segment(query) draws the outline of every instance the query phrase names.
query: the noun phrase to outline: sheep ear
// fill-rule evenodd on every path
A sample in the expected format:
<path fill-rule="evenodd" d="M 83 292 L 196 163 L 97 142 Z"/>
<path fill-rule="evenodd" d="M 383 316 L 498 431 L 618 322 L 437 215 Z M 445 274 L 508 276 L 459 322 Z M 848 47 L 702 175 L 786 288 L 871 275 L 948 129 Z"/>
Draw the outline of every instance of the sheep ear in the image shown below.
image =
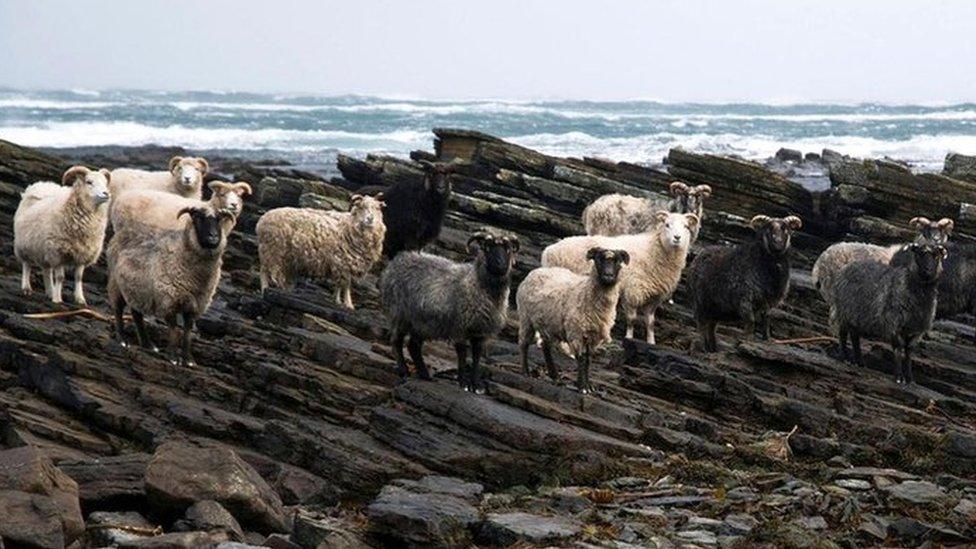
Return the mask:
<path fill-rule="evenodd" d="M 246 182 L 237 182 L 232 184 L 233 191 L 242 196 L 249 196 L 253 194 L 252 187 Z"/>
<path fill-rule="evenodd" d="M 179 156 L 175 156 L 170 159 L 169 164 L 169 172 L 173 172 L 176 168 L 182 161 L 183 157 Z"/>
<path fill-rule="evenodd" d="M 658 211 L 654 214 L 654 218 L 660 223 L 661 223 L 665 222 L 670 214 L 666 211 L 660 210 L 662 211 Z"/>
<path fill-rule="evenodd" d="M 954 228 L 954 220 L 947 218 L 941 218 L 937 223 L 938 228 L 945 234 L 951 234 Z"/>
<path fill-rule="evenodd" d="M 630 260 L 630 256 L 628 252 L 624 250 L 617 250 L 617 255 L 619 259 L 620 257 L 621 262 L 625 265 L 629 264 Z"/>
<path fill-rule="evenodd" d="M 694 193 L 704 198 L 708 198 L 712 194 L 712 190 L 710 186 L 702 184 L 697 186 L 693 188 Z"/>
<path fill-rule="evenodd" d="M 689 188 L 685 183 L 676 181 L 670 184 L 669 189 L 672 196 L 677 196 L 681 195 L 688 194 Z"/>
<path fill-rule="evenodd" d="M 484 240 L 487 236 L 487 233 L 481 232 L 477 232 L 471 236 L 467 242 L 467 248 L 470 253 L 475 251 L 473 244 L 480 245 Z"/>
<path fill-rule="evenodd" d="M 517 253 L 520 248 L 520 242 L 518 238 L 513 236 L 507 238 L 507 242 L 512 249 L 513 253 Z"/>
<path fill-rule="evenodd" d="M 80 166 L 74 166 L 65 171 L 62 177 L 62 185 L 72 185 L 78 177 L 83 177 L 91 171 L 87 167 L 78 165 Z"/>
<path fill-rule="evenodd" d="M 603 249 L 599 247 L 592 247 L 587 251 L 586 258 L 588 260 L 594 260 L 599 254 L 603 252 Z"/>
<path fill-rule="evenodd" d="M 768 216 L 764 215 L 755 215 L 750 221 L 748 226 L 754 230 L 757 230 L 769 223 L 772 219 Z"/>
<path fill-rule="evenodd" d="M 921 216 L 912 218 L 909 222 L 909 227 L 916 230 L 928 225 L 931 223 L 929 219 Z"/>
<path fill-rule="evenodd" d="M 948 249 L 944 246 L 938 246 L 937 249 L 939 252 L 943 260 L 947 258 L 948 254 Z"/>
<path fill-rule="evenodd" d="M 691 213 L 686 213 L 685 216 L 687 225 L 689 229 L 693 229 L 699 226 L 700 222 L 700 219 L 697 214 Z"/>
<path fill-rule="evenodd" d="M 202 158 L 195 158 L 195 162 L 200 170 L 203 174 L 207 174 L 209 171 L 209 165 L 208 161 Z"/>
<path fill-rule="evenodd" d="M 363 200 L 364 196 L 359 194 L 354 194 L 350 197 L 350 201 L 349 203 L 351 208 L 355 205 Z"/>
<path fill-rule="evenodd" d="M 797 230 L 802 228 L 802 219 L 795 215 L 791 215 L 784 218 L 783 217 L 783 221 L 793 230 Z"/>

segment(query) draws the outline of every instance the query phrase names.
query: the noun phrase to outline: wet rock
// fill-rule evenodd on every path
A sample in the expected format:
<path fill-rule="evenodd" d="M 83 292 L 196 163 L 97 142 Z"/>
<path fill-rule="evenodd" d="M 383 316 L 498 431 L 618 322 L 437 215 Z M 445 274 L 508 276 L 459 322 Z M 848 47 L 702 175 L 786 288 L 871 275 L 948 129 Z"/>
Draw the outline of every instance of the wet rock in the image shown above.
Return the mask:
<path fill-rule="evenodd" d="M 927 481 L 907 481 L 890 486 L 883 490 L 892 498 L 916 504 L 926 504 L 937 503 L 943 501 L 947 498 L 947 494 L 942 488 L 935 484 Z"/>
<path fill-rule="evenodd" d="M 949 152 L 947 155 L 944 162 L 943 174 L 956 179 L 960 179 L 976 183 L 976 156 L 967 155 Z"/>
<path fill-rule="evenodd" d="M 803 159 L 803 153 L 798 150 L 786 148 L 780 148 L 775 154 L 775 158 L 779 160 L 784 161 L 801 162 Z"/>
<path fill-rule="evenodd" d="M 58 463 L 59 468 L 78 483 L 81 505 L 88 512 L 101 510 L 144 509 L 146 505 L 144 477 L 148 463 L 151 457 L 149 454 L 137 453 L 78 460 L 65 460 Z"/>
<path fill-rule="evenodd" d="M 137 512 L 93 512 L 88 517 L 87 527 L 89 536 L 89 544 L 95 547 L 111 546 L 161 534 L 162 529 L 152 524 L 147 519 Z"/>
<path fill-rule="evenodd" d="M 578 535 L 581 531 L 582 525 L 577 520 L 565 517 L 536 515 L 527 513 L 516 512 L 514 513 L 494 513 L 488 514 L 478 530 L 478 537 L 480 542 L 494 546 L 508 546 L 520 542 L 536 544 L 549 544 L 562 542 Z"/>
<path fill-rule="evenodd" d="M 887 519 L 873 514 L 868 513 L 863 515 L 858 526 L 858 532 L 867 537 L 882 541 L 886 540 L 888 536 L 888 529 L 891 523 Z"/>
<path fill-rule="evenodd" d="M 381 539 L 413 546 L 427 545 L 440 546 L 462 545 L 469 539 L 468 527 L 476 523 L 478 519 L 478 510 L 464 499 L 451 495 L 431 493 L 416 493 L 397 486 L 388 486 L 383 488 L 379 495 L 366 509 L 366 513 L 370 520 L 369 527 L 371 533 Z"/>
<path fill-rule="evenodd" d="M 392 485 L 400 487 L 415 493 L 427 493 L 447 495 L 456 497 L 472 503 L 478 502 L 484 489 L 480 483 L 467 482 L 457 478 L 434 475 L 429 475 L 415 481 L 407 479 L 397 479 L 393 481 Z"/>
<path fill-rule="evenodd" d="M 235 541 L 241 541 L 244 537 L 243 531 L 237 520 L 223 507 L 215 501 L 207 500 L 195 503 L 187 509 L 184 519 L 178 522 L 176 529 L 184 531 L 225 532 Z"/>
<path fill-rule="evenodd" d="M 723 521 L 723 532 L 732 535 L 745 535 L 752 531 L 760 522 L 751 515 L 744 513 L 735 513 L 727 515 Z"/>
<path fill-rule="evenodd" d="M 364 541 L 356 534 L 348 529 L 343 523 L 338 520 L 308 512 L 298 511 L 295 516 L 293 529 L 290 540 L 304 549 L 354 549 L 365 546 Z"/>
<path fill-rule="evenodd" d="M 723 528 L 723 521 L 706 517 L 692 516 L 687 521 L 682 528 L 682 530 L 706 530 L 715 533 L 719 533 Z"/>
<path fill-rule="evenodd" d="M 146 486 L 149 502 L 153 509 L 164 515 L 184 512 L 187 508 L 199 501 L 212 500 L 221 504 L 237 519 L 263 533 L 283 532 L 288 530 L 283 507 L 279 497 L 257 473 L 233 451 L 224 447 L 197 447 L 184 442 L 173 441 L 163 444 L 156 451 L 148 465 L 146 475 Z"/>
<path fill-rule="evenodd" d="M 264 540 L 263 545 L 272 549 L 304 549 L 299 545 L 291 541 L 289 536 L 284 534 L 272 534 Z"/>
<path fill-rule="evenodd" d="M 685 530 L 677 533 L 675 537 L 679 542 L 707 546 L 715 546 L 718 542 L 717 536 L 712 532 L 708 530 Z"/>
<path fill-rule="evenodd" d="M 50 520 L 48 503 L 53 504 L 58 509 L 57 518 L 63 532 L 63 542 L 68 545 L 84 533 L 84 524 L 79 503 L 77 483 L 52 464 L 50 459 L 37 448 L 30 446 L 0 451 L 0 490 L 5 491 L 6 503 L 12 512 L 15 507 L 27 518 L 45 523 Z M 39 501 L 38 498 L 25 498 L 13 495 L 13 492 L 20 492 L 48 498 L 49 502 L 39 503 L 38 515 L 24 511 L 23 505 L 29 501 Z M 4 526 L 0 523 L 0 535 L 12 539 L 18 539 L 3 532 Z"/>
<path fill-rule="evenodd" d="M 801 517 L 795 520 L 796 523 L 810 530 L 824 530 L 828 528 L 828 525 L 826 521 L 823 517 L 818 515 L 818 516 Z"/>
<path fill-rule="evenodd" d="M 872 488 L 872 484 L 868 481 L 857 479 L 838 479 L 833 483 L 837 486 L 850 490 L 864 491 Z"/>

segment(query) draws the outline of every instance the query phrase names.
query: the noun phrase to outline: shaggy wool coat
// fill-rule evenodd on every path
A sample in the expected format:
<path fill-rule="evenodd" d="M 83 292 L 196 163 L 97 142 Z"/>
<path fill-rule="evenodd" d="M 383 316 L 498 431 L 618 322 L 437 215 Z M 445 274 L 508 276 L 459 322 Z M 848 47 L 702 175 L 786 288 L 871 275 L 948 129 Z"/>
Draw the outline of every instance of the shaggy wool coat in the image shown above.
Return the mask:
<path fill-rule="evenodd" d="M 23 193 L 21 201 L 14 215 L 14 252 L 19 261 L 35 266 L 50 268 L 68 266 L 87 266 L 96 262 L 102 250 L 107 223 L 107 204 L 95 205 L 81 186 L 63 186 L 50 182 L 38 182 L 27 187 Z"/>

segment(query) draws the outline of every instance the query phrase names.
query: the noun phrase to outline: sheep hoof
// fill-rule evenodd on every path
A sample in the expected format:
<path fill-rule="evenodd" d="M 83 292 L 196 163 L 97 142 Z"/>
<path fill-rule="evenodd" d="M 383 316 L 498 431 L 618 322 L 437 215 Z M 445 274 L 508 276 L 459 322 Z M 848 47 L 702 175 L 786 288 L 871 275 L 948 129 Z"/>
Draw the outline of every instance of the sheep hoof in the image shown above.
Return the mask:
<path fill-rule="evenodd" d="M 130 347 L 130 344 L 125 341 L 121 340 L 117 342 L 121 348 L 126 349 Z"/>
<path fill-rule="evenodd" d="M 33 295 L 33 290 L 30 288 L 23 288 L 22 291 L 23 295 L 28 297 L 32 295 Z"/>
<path fill-rule="evenodd" d="M 485 395 L 487 391 L 486 392 L 486 388 L 482 386 L 483 387 L 478 387 L 473 390 L 473 392 L 477 395 Z"/>

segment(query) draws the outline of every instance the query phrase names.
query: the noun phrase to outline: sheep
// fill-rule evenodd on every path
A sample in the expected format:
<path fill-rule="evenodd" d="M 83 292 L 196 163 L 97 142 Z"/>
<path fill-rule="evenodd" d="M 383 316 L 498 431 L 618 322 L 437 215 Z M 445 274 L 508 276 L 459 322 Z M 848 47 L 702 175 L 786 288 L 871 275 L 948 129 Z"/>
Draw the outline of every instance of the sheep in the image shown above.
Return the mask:
<path fill-rule="evenodd" d="M 837 275 L 829 302 L 831 328 L 839 339 L 843 357 L 848 360 L 847 341 L 849 337 L 852 345 L 852 362 L 860 366 L 862 362 L 860 342 L 861 336 L 883 339 L 891 344 L 894 355 L 894 371 L 897 383 L 914 383 L 914 377 L 910 355 L 912 346 L 931 328 L 936 311 L 939 282 L 947 252 L 945 246 L 913 243 L 900 253 L 907 255 L 903 265 L 890 265 L 873 260 L 857 261 L 847 266 Z"/>
<path fill-rule="evenodd" d="M 680 214 L 661 211 L 656 213 L 657 227 L 651 232 L 632 235 L 610 236 L 577 236 L 566 238 L 547 247 L 542 253 L 541 264 L 545 267 L 564 267 L 578 274 L 587 274 L 590 268 L 586 255 L 590 248 L 598 246 L 608 249 L 619 249 L 628 252 L 631 264 L 621 273 L 621 292 L 619 303 L 626 318 L 626 338 L 633 338 L 635 321 L 639 311 L 644 316 L 647 342 L 655 345 L 654 320 L 658 306 L 669 299 L 677 287 L 681 273 L 685 266 L 692 233 L 699 224 L 698 216 L 692 213 Z"/>
<path fill-rule="evenodd" d="M 220 277 L 223 252 L 226 246 L 232 214 L 222 210 L 216 211 L 208 206 L 186 208 L 178 212 L 177 217 L 189 214 L 191 222 L 179 230 L 128 231 L 115 234 L 109 243 L 107 255 L 109 269 L 108 300 L 114 314 L 115 337 L 121 346 L 127 347 L 123 330 L 123 314 L 127 305 L 131 310 L 139 345 L 144 348 L 155 350 L 145 331 L 144 316 L 151 315 L 165 321 L 169 330 L 169 348 L 174 351 L 179 339 L 179 329 L 182 328 L 180 351 L 173 364 L 191 367 L 195 364 L 190 351 L 192 330 L 197 319 L 209 308 Z"/>
<path fill-rule="evenodd" d="M 125 191 L 140 189 L 163 191 L 198 200 L 202 199 L 202 186 L 204 177 L 209 171 L 209 163 L 202 158 L 175 156 L 169 161 L 169 172 L 155 171 L 149 171 L 126 168 L 119 168 L 112 171 L 111 185 L 110 189 L 113 197 L 117 198 Z"/>
<path fill-rule="evenodd" d="M 408 349 L 421 379 L 430 380 L 431 376 L 422 356 L 422 347 L 425 340 L 450 340 L 455 346 L 458 365 L 458 381 L 462 389 L 479 394 L 486 392 L 479 366 L 486 340 L 497 335 L 506 322 L 511 274 L 519 244 L 518 238 L 485 230 L 473 234 L 468 241 L 468 250 L 476 255 L 474 262 L 458 263 L 439 256 L 411 251 L 399 254 L 387 264 L 379 282 L 382 305 L 391 322 L 391 343 L 396 359 L 396 372 L 406 378 L 408 371 L 403 352 L 404 341 L 409 336 Z M 467 360 L 469 349 L 471 354 L 470 367 Z"/>
<path fill-rule="evenodd" d="M 113 231 L 118 232 L 135 224 L 164 229 L 179 229 L 186 223 L 186 219 L 177 219 L 175 214 L 184 208 L 208 205 L 216 211 L 225 210 L 237 217 L 243 209 L 243 197 L 252 193 L 250 185 L 245 182 L 226 183 L 219 181 L 212 181 L 208 185 L 212 192 L 210 199 L 206 202 L 161 191 L 149 190 L 133 190 L 125 192 L 111 202 L 109 216 Z"/>
<path fill-rule="evenodd" d="M 620 293 L 619 277 L 622 267 L 630 262 L 629 254 L 623 250 L 608 250 L 598 247 L 588 249 L 586 256 L 593 264 L 591 271 L 586 277 L 560 267 L 541 267 L 530 272 L 518 287 L 516 301 L 519 314 L 519 348 L 522 367 L 526 375 L 533 375 L 528 363 L 528 350 L 531 335 L 536 331 L 540 334 L 545 361 L 550 378 L 555 382 L 560 374 L 552 358 L 552 342 L 566 343 L 577 362 L 577 388 L 585 395 L 592 390 L 589 379 L 591 352 L 611 339 L 610 331 L 615 321 L 617 304 Z"/>
<path fill-rule="evenodd" d="M 107 169 L 95 171 L 83 166 L 73 166 L 63 173 L 61 186 L 51 182 L 34 183 L 25 189 L 13 219 L 15 256 L 22 266 L 21 289 L 25 295 L 31 295 L 31 268 L 36 267 L 43 269 L 46 292 L 54 304 L 62 304 L 62 288 L 66 266 L 74 267 L 74 303 L 86 305 L 83 284 L 83 275 L 86 267 L 95 263 L 101 254 L 107 223 L 107 206 L 111 176 Z"/>
<path fill-rule="evenodd" d="M 948 254 L 943 263 L 943 272 L 939 280 L 936 318 L 949 318 L 959 314 L 968 313 L 976 317 L 976 245 L 969 243 L 945 243 Z M 911 254 L 907 253 L 907 249 L 903 249 L 896 253 L 889 263 L 894 266 L 905 266 L 911 264 Z M 974 329 L 974 341 L 976 341 L 976 329 Z"/>
<path fill-rule="evenodd" d="M 670 186 L 671 200 L 636 197 L 622 194 L 611 194 L 602 196 L 585 208 L 582 215 L 582 221 L 588 235 L 597 235 L 612 236 L 641 233 L 651 229 L 657 224 L 655 213 L 660 210 L 666 210 L 675 213 L 693 213 L 703 220 L 703 200 L 711 195 L 711 186 L 701 185 L 690 187 L 680 182 L 673 182 Z M 693 231 L 692 241 L 696 241 L 700 226 Z"/>
<path fill-rule="evenodd" d="M 872 260 L 887 264 L 904 245 L 882 246 L 857 242 L 841 242 L 828 247 L 818 258 L 813 266 L 812 275 L 813 282 L 825 300 L 829 301 L 835 277 L 848 265 L 856 261 L 865 260 Z M 909 226 L 918 231 L 914 242 L 920 244 L 927 243 L 935 245 L 945 245 L 954 227 L 954 222 L 946 217 L 938 221 L 931 221 L 924 217 L 915 217 L 909 221 Z"/>
<path fill-rule="evenodd" d="M 382 244 L 387 230 L 382 218 L 383 198 L 382 193 L 374 197 L 352 195 L 349 212 L 326 211 L 309 208 L 281 208 L 273 209 L 261 216 L 256 226 L 260 264 L 260 276 L 262 293 L 270 286 L 292 288 L 296 278 L 304 276 L 330 278 L 336 282 L 335 299 L 337 304 L 354 309 L 351 292 L 352 281 L 368 273 L 381 258 Z"/>
<path fill-rule="evenodd" d="M 801 218 L 793 215 L 776 219 L 757 214 L 748 224 L 755 232 L 755 238 L 731 247 L 710 246 L 696 256 L 689 270 L 688 285 L 692 298 L 696 322 L 704 350 L 708 352 L 718 351 L 715 332 L 718 321 L 745 320 L 747 337 L 754 337 L 757 317 L 761 326 L 761 335 L 768 340 L 771 336 L 768 311 L 780 305 L 786 297 L 789 287 L 791 233 L 802 226 Z"/>
<path fill-rule="evenodd" d="M 387 229 L 383 247 L 383 255 L 390 259 L 403 250 L 420 250 L 439 236 L 452 190 L 450 176 L 457 167 L 453 164 L 435 163 L 420 161 L 425 171 L 425 177 L 422 185 L 412 181 L 398 181 L 384 191 L 387 206 L 383 213 L 383 220 Z"/>

